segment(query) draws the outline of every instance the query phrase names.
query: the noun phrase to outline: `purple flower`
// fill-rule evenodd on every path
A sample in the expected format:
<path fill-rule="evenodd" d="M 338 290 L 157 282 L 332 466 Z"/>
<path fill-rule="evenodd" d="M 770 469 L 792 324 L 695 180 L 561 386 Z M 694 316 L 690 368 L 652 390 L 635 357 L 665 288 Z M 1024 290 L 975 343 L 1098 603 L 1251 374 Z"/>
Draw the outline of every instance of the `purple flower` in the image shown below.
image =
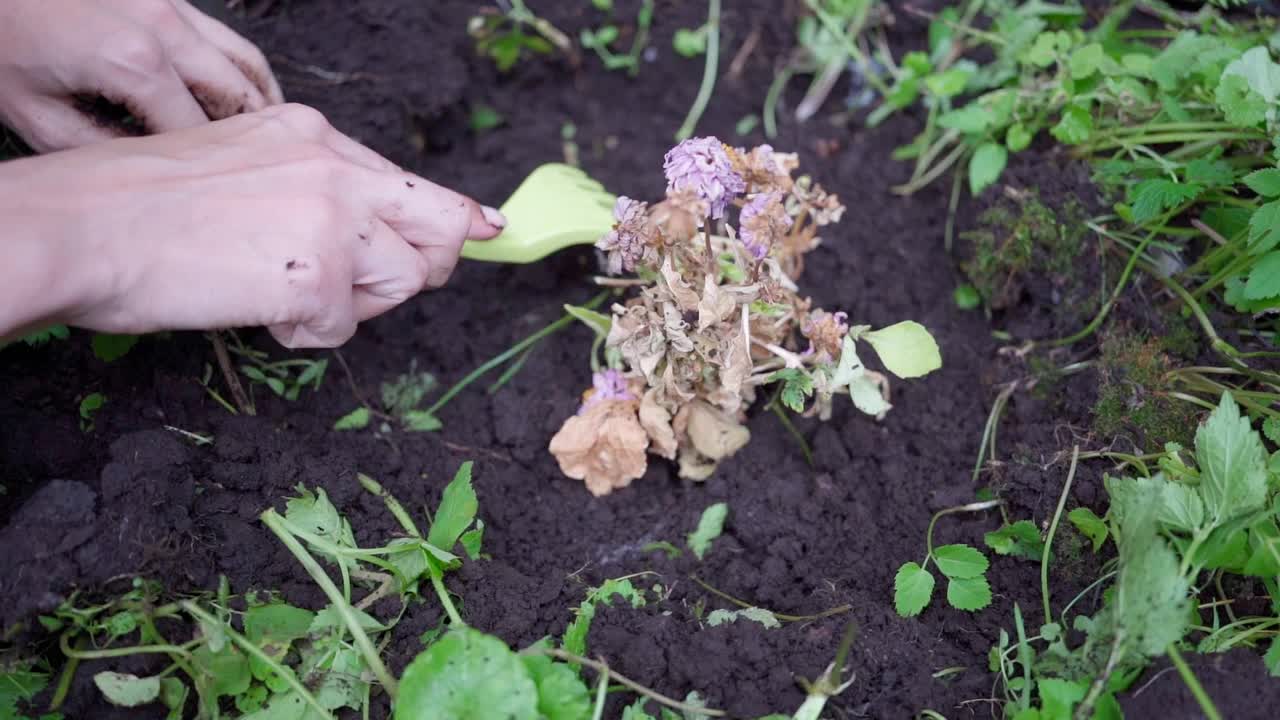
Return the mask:
<path fill-rule="evenodd" d="M 637 399 L 628 390 L 626 379 L 620 371 L 613 369 L 607 369 L 592 375 L 593 389 L 587 392 L 588 396 L 578 411 L 579 416 L 597 403 L 609 400 L 620 400 L 624 401 Z"/>
<path fill-rule="evenodd" d="M 716 219 L 722 218 L 725 210 L 733 197 L 744 192 L 746 188 L 746 182 L 733 168 L 723 144 L 714 137 L 686 139 L 667 153 L 664 159 L 664 170 L 668 183 L 668 191 L 691 190 L 708 203 L 711 218 Z"/>
<path fill-rule="evenodd" d="M 740 215 L 739 234 L 741 240 L 748 251 L 756 260 L 762 260 L 767 256 L 774 241 L 789 230 L 793 221 L 784 208 L 782 194 L 776 191 L 754 195 L 743 208 Z"/>
<path fill-rule="evenodd" d="M 623 269 L 632 273 L 651 248 L 649 241 L 652 229 L 649 222 L 646 203 L 634 200 L 625 196 L 621 196 L 616 200 L 613 212 L 616 222 L 612 230 L 597 243 L 597 248 L 607 253 L 608 273 L 614 275 L 620 274 Z"/>

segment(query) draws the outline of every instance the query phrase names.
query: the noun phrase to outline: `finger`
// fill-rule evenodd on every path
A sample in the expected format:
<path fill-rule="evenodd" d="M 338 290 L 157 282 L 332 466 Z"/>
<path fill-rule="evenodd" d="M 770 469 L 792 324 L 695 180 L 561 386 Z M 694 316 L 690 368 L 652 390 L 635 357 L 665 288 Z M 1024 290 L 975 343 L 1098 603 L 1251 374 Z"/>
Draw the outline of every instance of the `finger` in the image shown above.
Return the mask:
<path fill-rule="evenodd" d="M 265 108 L 268 103 L 261 92 L 226 56 L 210 45 L 202 43 L 193 36 L 190 46 L 174 53 L 174 67 L 209 119 L 218 120 Z"/>
<path fill-rule="evenodd" d="M 171 63 L 165 63 L 155 72 L 142 76 L 140 82 L 129 82 L 138 79 L 112 73 L 99 80 L 102 84 L 102 94 L 107 100 L 121 104 L 152 133 L 160 133 L 200 126 L 207 123 L 209 119 Z"/>
<path fill-rule="evenodd" d="M 222 23 L 200 11 L 184 1 L 174 3 L 181 14 L 207 41 L 220 50 L 259 91 L 268 104 L 279 104 L 284 102 L 284 96 L 266 58 L 258 47 Z"/>
<path fill-rule="evenodd" d="M 497 236 L 506 225 L 506 219 L 499 211 L 423 178 L 406 173 L 393 173 L 368 184 L 375 213 L 415 246 L 426 247 L 443 244 L 460 246 L 465 239 L 485 240 Z"/>
<path fill-rule="evenodd" d="M 15 129 L 34 150 L 44 153 L 67 149 L 118 138 L 124 135 L 122 129 L 101 124 L 75 107 L 70 101 L 52 98 L 38 98 L 15 119 Z"/>
<path fill-rule="evenodd" d="M 375 218 L 369 231 L 360 233 L 353 268 L 354 300 L 354 314 L 357 320 L 362 321 L 383 313 L 421 292 L 427 282 L 431 268 L 427 257 L 405 241 L 399 234 L 384 222 Z"/>

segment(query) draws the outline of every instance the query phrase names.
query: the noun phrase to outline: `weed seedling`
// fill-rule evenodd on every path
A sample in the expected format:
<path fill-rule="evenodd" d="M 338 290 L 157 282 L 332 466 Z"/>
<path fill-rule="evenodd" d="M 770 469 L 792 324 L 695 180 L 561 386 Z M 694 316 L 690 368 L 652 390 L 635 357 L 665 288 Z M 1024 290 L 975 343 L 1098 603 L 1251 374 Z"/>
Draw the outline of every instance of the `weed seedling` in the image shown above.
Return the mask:
<path fill-rule="evenodd" d="M 703 511 L 697 527 L 688 537 L 687 544 L 696 557 L 701 561 L 709 550 L 713 541 L 721 535 L 728 513 L 728 507 L 726 503 L 717 503 L 710 506 Z"/>
<path fill-rule="evenodd" d="M 927 568 L 933 561 L 948 580 L 947 601 L 953 608 L 972 612 L 986 607 L 992 600 L 991 590 L 985 574 L 989 565 L 987 558 L 977 549 L 965 544 L 952 544 L 934 548 L 933 533 L 937 520 L 945 515 L 963 512 L 980 512 L 1000 506 L 1003 501 L 989 500 L 941 510 L 932 517 L 926 535 L 927 553 L 922 563 L 906 562 L 899 569 L 894 580 L 894 603 L 899 616 L 910 617 L 920 614 L 931 601 L 936 581 Z"/>
<path fill-rule="evenodd" d="M 574 61 L 577 57 L 570 38 L 549 22 L 533 13 L 522 0 L 497 0 L 495 8 L 484 8 L 469 20 L 467 28 L 469 35 L 473 38 L 477 52 L 492 59 L 499 71 L 508 72 L 528 55 L 548 55 L 558 50 Z"/>
<path fill-rule="evenodd" d="M 107 402 L 106 396 L 99 392 L 95 392 L 87 395 L 82 398 L 79 403 L 78 410 L 81 430 L 86 433 L 92 432 L 94 428 L 94 416 Z"/>
<path fill-rule="evenodd" d="M 593 29 L 582 29 L 579 39 L 582 47 L 594 51 L 607 70 L 624 70 L 633 78 L 639 71 L 641 58 L 647 45 L 654 12 L 654 0 L 643 0 L 637 14 L 631 48 L 624 54 L 615 53 L 610 46 L 617 41 L 621 33 L 617 25 L 610 22 Z M 600 10 L 612 13 L 613 9 L 612 2 L 597 2 L 593 0 L 593 4 Z"/>

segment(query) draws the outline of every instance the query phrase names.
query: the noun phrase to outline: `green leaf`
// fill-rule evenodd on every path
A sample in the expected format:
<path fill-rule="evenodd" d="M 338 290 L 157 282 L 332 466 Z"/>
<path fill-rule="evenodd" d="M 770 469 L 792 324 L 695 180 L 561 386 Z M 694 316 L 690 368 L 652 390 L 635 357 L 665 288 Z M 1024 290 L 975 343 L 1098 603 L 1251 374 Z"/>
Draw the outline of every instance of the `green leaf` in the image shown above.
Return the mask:
<path fill-rule="evenodd" d="M 537 687 L 525 663 L 499 639 L 469 628 L 455 628 L 415 658 L 404 671 L 393 717 L 397 720 L 417 720 L 430 717 L 434 720 L 472 720 L 480 718 L 503 718 L 507 720 L 537 720 L 539 713 L 539 696 Z"/>
<path fill-rule="evenodd" d="M 1075 707 L 1085 696 L 1088 688 L 1087 684 L 1056 678 L 1042 678 L 1037 683 L 1038 690 L 1042 707 L 1042 717 L 1046 720 L 1054 720 L 1070 718 Z"/>
<path fill-rule="evenodd" d="M 1005 141 L 1006 146 L 1010 152 L 1019 152 L 1027 148 L 1030 144 L 1033 138 L 1033 133 L 1023 124 L 1019 122 L 1010 126 L 1006 134 Z"/>
<path fill-rule="evenodd" d="M 93 337 L 91 343 L 93 354 L 100 360 L 107 363 L 114 362 L 128 353 L 138 341 L 138 336 L 97 333 Z"/>
<path fill-rule="evenodd" d="M 806 399 L 814 392 L 814 385 L 812 377 L 803 370 L 795 368 L 788 368 L 774 372 L 768 379 L 769 382 L 783 382 L 779 397 L 784 406 L 797 413 L 803 413 L 806 405 Z"/>
<path fill-rule="evenodd" d="M 1274 114 L 1274 107 L 1280 95 L 1280 66 L 1272 60 L 1268 48 L 1260 46 L 1246 51 L 1223 70 L 1215 96 L 1216 100 L 1226 115 L 1229 122 L 1247 127 L 1258 125 Z"/>
<path fill-rule="evenodd" d="M 1133 188 L 1131 195 L 1133 221 L 1139 225 L 1155 219 L 1163 213 L 1194 199 L 1204 190 L 1203 185 L 1180 183 L 1161 178 L 1139 182 Z"/>
<path fill-rule="evenodd" d="M 944 113 L 938 117 L 938 124 L 943 128 L 956 130 L 965 134 L 976 135 L 986 132 L 994 122 L 995 118 L 992 111 L 975 102 L 961 108 Z"/>
<path fill-rule="evenodd" d="M 1280 637 L 1276 637 L 1272 641 L 1270 646 L 1263 659 L 1269 674 L 1273 677 L 1280 678 Z"/>
<path fill-rule="evenodd" d="M 993 532 L 985 533 L 984 540 L 987 546 L 1000 555 L 1009 555 L 1039 562 L 1043 554 L 1044 543 L 1035 524 L 1028 520 L 1021 520 L 1012 524 L 1006 525 Z"/>
<path fill-rule="evenodd" d="M 1160 509 L 1157 514 L 1159 520 L 1178 529 L 1190 532 L 1200 528 L 1204 520 L 1204 505 L 1195 487 L 1173 482 L 1163 482 L 1158 496 L 1151 499 L 1158 500 Z"/>
<path fill-rule="evenodd" d="M 1097 553 L 1107 539 L 1109 531 L 1105 522 L 1090 509 L 1085 507 L 1078 507 L 1068 513 L 1068 518 L 1078 531 L 1091 540 L 1093 553 Z"/>
<path fill-rule="evenodd" d="M 633 703 L 625 708 L 622 715 L 622 720 L 657 720 L 645 710 L 645 705 L 648 700 L 644 697 L 640 697 Z"/>
<path fill-rule="evenodd" d="M 682 555 L 683 551 L 672 543 L 667 541 L 657 541 L 648 543 L 641 548 L 642 552 L 662 551 L 666 555 L 668 559 L 675 559 Z"/>
<path fill-rule="evenodd" d="M 687 536 L 687 544 L 698 559 L 702 560 L 714 540 L 721 535 L 728 512 L 728 504 L 721 502 L 707 507 L 702 514 L 695 530 Z"/>
<path fill-rule="evenodd" d="M 562 640 L 562 646 L 565 651 L 580 656 L 585 656 L 587 651 L 586 641 L 595 612 L 595 604 L 590 600 L 581 602 L 574 618 L 566 628 Z"/>
<path fill-rule="evenodd" d="M 213 652 L 206 646 L 201 646 L 192 652 L 192 663 L 198 672 L 210 680 L 209 689 L 215 697 L 240 695 L 250 686 L 252 679 L 249 663 L 243 654 L 233 646 L 228 645 L 219 652 Z"/>
<path fill-rule="evenodd" d="M 1073 80 L 1081 80 L 1090 77 L 1111 62 L 1100 43 L 1089 43 L 1073 51 L 1067 63 Z"/>
<path fill-rule="evenodd" d="M 993 142 L 987 142 L 978 147 L 970 161 L 969 168 L 969 179 L 971 194 L 976 196 L 996 181 L 1004 170 L 1008 159 L 1008 150 L 1001 144 Z"/>
<path fill-rule="evenodd" d="M 140 678 L 134 675 L 107 671 L 94 674 L 93 679 L 95 684 L 111 704 L 121 707 L 135 707 L 151 703 L 157 700 L 160 694 L 160 678 L 154 677 Z"/>
<path fill-rule="evenodd" d="M 587 308 L 567 304 L 563 306 L 567 313 L 580 321 L 593 331 L 600 338 L 607 338 L 611 329 L 612 323 L 611 317 Z"/>
<path fill-rule="evenodd" d="M 502 125 L 505 121 L 502 115 L 495 109 L 485 104 L 479 103 L 472 107 L 469 120 L 469 124 L 472 131 L 478 133 L 489 131 Z"/>
<path fill-rule="evenodd" d="M 1188 619 L 1190 584 L 1180 571 L 1178 557 L 1157 532 L 1155 519 L 1158 509 L 1150 503 L 1138 502 L 1126 510 L 1121 521 L 1119 551 L 1119 568 L 1112 609 L 1116 621 L 1127 637 L 1132 639 L 1134 649 L 1148 658 L 1163 654 L 1168 645 L 1184 637 Z"/>
<path fill-rule="evenodd" d="M 21 338 L 21 341 L 31 347 L 38 347 L 54 340 L 66 340 L 69 336 L 69 329 L 64 325 L 53 325 L 33 332 Z"/>
<path fill-rule="evenodd" d="M 34 672 L 26 668 L 16 667 L 4 672 L 0 672 L 0 720 L 16 720 L 20 717 L 17 710 L 18 702 L 28 702 L 45 688 L 48 683 L 48 675 L 44 673 Z"/>
<path fill-rule="evenodd" d="M 431 525 L 427 539 L 430 544 L 450 552 L 462 534 L 475 518 L 478 507 L 478 501 L 471 481 L 472 471 L 472 462 L 468 461 L 463 463 L 448 486 L 444 490 L 441 504 Z"/>
<path fill-rule="evenodd" d="M 958 309 L 965 310 L 971 310 L 975 309 L 981 305 L 981 296 L 977 288 L 970 284 L 966 283 L 956 287 L 953 293 L 953 300 Z"/>
<path fill-rule="evenodd" d="M 354 537 L 350 525 L 339 513 L 330 501 L 322 488 L 317 488 L 314 493 L 303 486 L 298 486 L 299 497 L 289 499 L 286 504 L 285 520 L 303 530 L 344 547 L 355 547 Z"/>
<path fill-rule="evenodd" d="M 79 404 L 79 415 L 84 420 L 90 420 L 93 414 L 103 406 L 106 402 L 106 398 L 103 394 L 95 392 L 84 397 Z"/>
<path fill-rule="evenodd" d="M 1244 296 L 1250 300 L 1263 300 L 1280 296 L 1280 249 L 1264 255 L 1257 260 L 1249 275 L 1244 288 Z"/>
<path fill-rule="evenodd" d="M 245 637 L 259 647 L 271 645 L 287 647 L 293 641 L 307 636 L 315 617 L 315 612 L 295 607 L 285 603 L 273 603 L 251 607 L 244 613 L 243 620 Z"/>
<path fill-rule="evenodd" d="M 897 613 L 903 617 L 910 617 L 918 615 L 929 604 L 935 583 L 934 576 L 915 562 L 907 562 L 901 566 L 895 576 L 894 589 L 894 602 Z"/>
<path fill-rule="evenodd" d="M 1268 102 L 1250 88 L 1247 79 L 1241 76 L 1223 74 L 1215 91 L 1215 100 L 1229 123 L 1241 127 L 1255 127 L 1263 123 L 1266 119 L 1269 108 Z"/>
<path fill-rule="evenodd" d="M 926 86 L 931 93 L 939 97 L 952 97 L 964 91 L 969 79 L 972 75 L 971 71 L 959 68 L 953 68 L 927 76 L 924 81 Z"/>
<path fill-rule="evenodd" d="M 1244 564 L 1242 573 L 1254 577 L 1273 578 L 1280 574 L 1280 531 L 1273 517 L 1264 517 L 1252 526 L 1248 535 L 1250 549 L 1248 558 Z"/>
<path fill-rule="evenodd" d="M 1188 163 L 1185 172 L 1186 179 L 1188 183 L 1201 185 L 1206 188 L 1231 187 L 1236 183 L 1236 173 L 1229 163 L 1219 159 L 1211 159 L 1203 157 L 1195 159 Z"/>
<path fill-rule="evenodd" d="M 381 386 L 380 391 L 382 403 L 387 412 L 398 417 L 402 417 L 415 409 L 430 392 L 434 390 L 438 383 L 435 377 L 431 373 L 411 371 L 398 377 L 394 382 L 384 382 Z"/>
<path fill-rule="evenodd" d="M 585 720 L 592 716 L 592 700 L 589 690 L 572 668 L 565 664 L 554 662 L 549 656 L 530 653 L 519 655 L 537 689 L 537 709 L 541 720 Z"/>
<path fill-rule="evenodd" d="M 345 415 L 334 423 L 333 429 L 338 431 L 359 430 L 367 427 L 371 418 L 371 413 L 369 408 L 362 406 Z"/>
<path fill-rule="evenodd" d="M 426 411 L 420 410 L 412 410 L 402 414 L 402 419 L 405 424 L 405 428 L 410 431 L 421 432 L 432 432 L 437 431 L 442 428 L 442 422 L 432 414 Z"/>
<path fill-rule="evenodd" d="M 477 519 L 473 528 L 463 533 L 459 540 L 468 558 L 472 560 L 476 560 L 480 558 L 484 529 L 484 524 L 482 520 Z"/>
<path fill-rule="evenodd" d="M 707 34 L 703 28 L 696 29 L 678 28 L 673 35 L 673 49 L 682 56 L 688 58 L 696 57 L 705 53 L 707 44 Z"/>
<path fill-rule="evenodd" d="M 971 612 L 979 610 L 989 605 L 992 599 L 992 593 L 988 582 L 985 576 L 980 575 L 975 577 L 963 578 L 952 578 L 948 580 L 947 598 L 950 605 L 957 609 Z"/>
<path fill-rule="evenodd" d="M 968 545 L 962 544 L 951 544 L 935 548 L 933 557 L 941 572 L 949 578 L 972 578 L 980 576 L 988 570 L 989 562 L 980 551 Z"/>
<path fill-rule="evenodd" d="M 740 619 L 754 621 L 762 625 L 767 629 L 779 628 L 781 624 L 773 613 L 761 608 L 752 607 L 733 611 L 721 609 L 714 610 L 706 617 L 707 626 L 714 627 L 727 623 L 733 623 Z"/>
<path fill-rule="evenodd" d="M 1273 444 L 1280 445 L 1280 418 L 1272 417 L 1267 417 L 1262 424 L 1262 432 Z"/>
<path fill-rule="evenodd" d="M 1258 433 L 1252 430 L 1248 418 L 1241 416 L 1239 409 L 1230 393 L 1224 393 L 1218 407 L 1197 431 L 1195 440 L 1197 461 L 1201 471 L 1201 490 L 1208 518 L 1218 524 L 1261 508 L 1265 504 L 1267 489 L 1266 453 Z"/>
<path fill-rule="evenodd" d="M 876 351 L 886 368 L 895 375 L 902 378 L 914 378 L 926 375 L 941 367 L 942 361 L 938 345 L 930 333 L 921 325 L 913 321 L 904 321 L 866 334 L 862 336 Z"/>
<path fill-rule="evenodd" d="M 1250 173 L 1243 178 L 1243 182 L 1254 192 L 1259 195 L 1268 198 L 1280 197 L 1280 169 L 1272 168 L 1266 168 Z"/>
<path fill-rule="evenodd" d="M 1074 104 L 1064 108 L 1062 116 L 1057 124 L 1049 130 L 1051 135 L 1065 144 L 1072 145 L 1083 143 L 1088 140 L 1092 133 L 1094 125 L 1093 120 L 1087 108 L 1078 104 Z"/>

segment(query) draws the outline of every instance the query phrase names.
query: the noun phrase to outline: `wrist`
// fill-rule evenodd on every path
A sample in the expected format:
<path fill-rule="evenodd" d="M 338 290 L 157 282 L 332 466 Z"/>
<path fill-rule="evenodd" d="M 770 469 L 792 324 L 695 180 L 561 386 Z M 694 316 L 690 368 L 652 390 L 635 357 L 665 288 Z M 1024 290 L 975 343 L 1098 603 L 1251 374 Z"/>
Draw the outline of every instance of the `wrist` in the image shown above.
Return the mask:
<path fill-rule="evenodd" d="M 4 221 L 0 234 L 0 251 L 5 258 L 6 271 L 0 271 L 0 341 L 53 324 L 74 324 L 92 308 L 110 298 L 111 269 L 100 253 L 94 252 L 92 224 L 71 188 L 57 186 L 57 173 L 45 173 L 46 166 L 62 160 L 56 155 L 0 162 L 0 216 Z M 55 179 L 54 183 L 41 182 L 47 178 Z"/>

